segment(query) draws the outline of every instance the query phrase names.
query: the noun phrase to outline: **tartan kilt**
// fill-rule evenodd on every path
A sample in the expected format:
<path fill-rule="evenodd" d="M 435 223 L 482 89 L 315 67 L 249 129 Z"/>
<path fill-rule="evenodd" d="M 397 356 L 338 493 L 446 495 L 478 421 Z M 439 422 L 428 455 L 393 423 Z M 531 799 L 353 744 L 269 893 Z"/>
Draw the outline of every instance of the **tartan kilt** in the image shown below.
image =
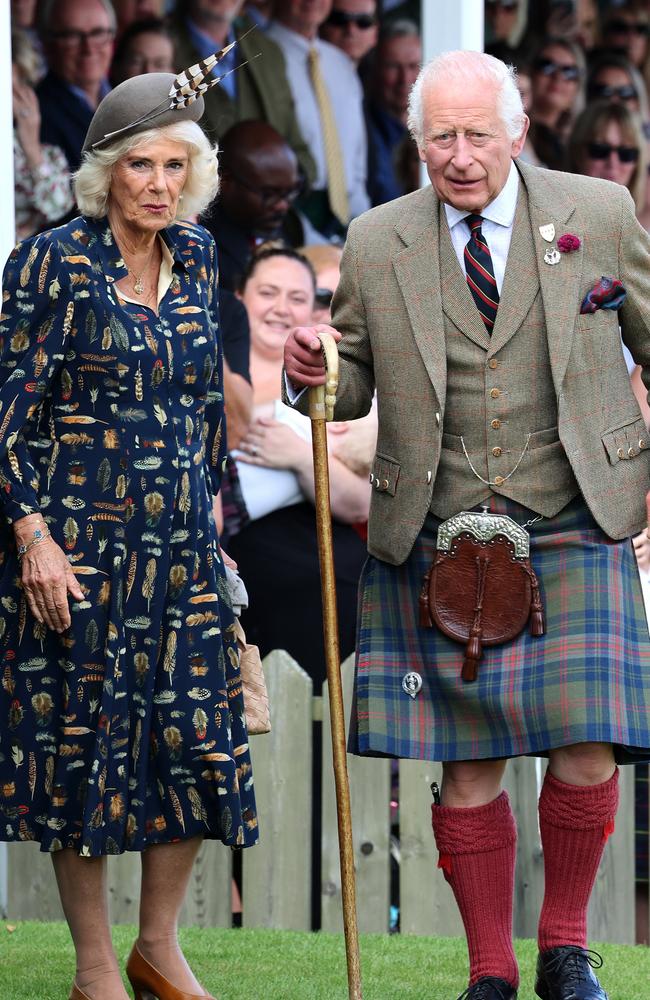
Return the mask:
<path fill-rule="evenodd" d="M 545 612 L 546 634 L 533 638 L 527 629 L 506 645 L 484 648 L 476 682 L 465 683 L 460 676 L 465 648 L 436 629 L 418 625 L 418 598 L 422 580 L 433 558 L 439 520 L 430 514 L 407 561 L 398 567 L 369 556 L 360 583 L 355 689 L 348 746 L 351 753 L 439 761 L 498 758 L 529 754 L 542 755 L 552 748 L 588 741 L 613 743 L 619 764 L 650 760 L 650 640 L 637 568 L 631 540 L 615 541 L 604 534 L 579 496 L 555 516 L 530 525 L 532 564 L 538 578 Z M 535 514 L 514 502 L 495 494 L 489 508 L 522 524 Z M 411 669 L 422 675 L 422 690 L 413 698 L 402 689 L 402 678 Z"/>

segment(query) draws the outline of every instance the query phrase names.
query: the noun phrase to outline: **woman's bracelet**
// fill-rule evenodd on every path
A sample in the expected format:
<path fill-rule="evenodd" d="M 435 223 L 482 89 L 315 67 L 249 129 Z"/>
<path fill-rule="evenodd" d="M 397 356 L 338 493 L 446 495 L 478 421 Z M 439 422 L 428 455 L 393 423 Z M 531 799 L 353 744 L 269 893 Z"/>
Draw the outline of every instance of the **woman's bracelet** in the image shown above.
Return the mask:
<path fill-rule="evenodd" d="M 18 558 L 20 559 L 35 545 L 41 542 L 51 536 L 49 528 L 45 527 L 45 530 L 38 528 L 34 530 L 32 539 L 26 543 L 18 545 L 17 552 Z"/>

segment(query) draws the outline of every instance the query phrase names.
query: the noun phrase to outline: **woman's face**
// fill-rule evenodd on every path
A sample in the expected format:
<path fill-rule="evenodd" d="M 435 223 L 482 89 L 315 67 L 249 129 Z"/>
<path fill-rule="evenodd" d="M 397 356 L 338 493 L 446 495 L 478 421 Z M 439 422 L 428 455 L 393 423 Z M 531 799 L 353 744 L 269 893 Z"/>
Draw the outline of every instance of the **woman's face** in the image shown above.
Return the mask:
<path fill-rule="evenodd" d="M 604 127 L 598 130 L 592 142 L 588 143 L 585 150 L 584 173 L 589 176 L 609 180 L 623 185 L 629 189 L 637 167 L 639 151 L 635 144 L 623 136 L 620 126 L 617 122 L 611 121 Z"/>
<path fill-rule="evenodd" d="M 575 102 L 578 90 L 580 75 L 580 69 L 572 52 L 560 45 L 551 45 L 543 49 L 533 67 L 532 82 L 533 104 L 551 108 L 558 113 L 570 110 Z"/>
<path fill-rule="evenodd" d="M 629 74 L 624 68 L 616 66 L 604 66 L 597 72 L 592 81 L 590 89 L 590 97 L 600 100 L 605 100 L 611 103 L 623 103 L 630 111 L 639 112 L 639 99 L 634 83 Z"/>
<path fill-rule="evenodd" d="M 609 47 L 623 50 L 631 63 L 638 68 L 642 68 L 647 52 L 648 45 L 649 19 L 640 11 L 618 11 L 610 18 L 605 27 L 605 34 Z"/>
<path fill-rule="evenodd" d="M 187 144 L 163 138 L 159 140 L 135 147 L 115 164 L 112 174 L 108 209 L 121 225 L 134 230 L 156 232 L 168 226 L 175 218 L 180 197 L 187 179 L 189 159 Z"/>
<path fill-rule="evenodd" d="M 269 360 L 281 360 L 286 337 L 295 326 L 311 326 L 314 301 L 314 290 L 311 274 L 302 263 L 284 256 L 277 256 L 260 261 L 247 282 L 242 295 L 242 300 L 247 309 L 250 326 L 252 349 Z"/>

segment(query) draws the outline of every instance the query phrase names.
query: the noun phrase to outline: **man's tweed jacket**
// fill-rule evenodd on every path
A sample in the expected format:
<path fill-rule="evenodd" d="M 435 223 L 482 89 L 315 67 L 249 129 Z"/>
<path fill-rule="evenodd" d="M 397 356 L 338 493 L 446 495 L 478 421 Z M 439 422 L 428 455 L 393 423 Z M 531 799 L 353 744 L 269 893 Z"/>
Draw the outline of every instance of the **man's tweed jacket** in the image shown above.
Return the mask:
<path fill-rule="evenodd" d="M 560 438 L 584 498 L 597 522 L 610 537 L 620 539 L 638 532 L 646 524 L 645 495 L 650 485 L 650 447 L 635 448 L 632 457 L 619 446 L 628 428 L 637 436 L 643 427 L 622 352 L 619 329 L 635 360 L 644 367 L 644 381 L 650 387 L 650 240 L 635 219 L 633 201 L 625 188 L 612 183 L 517 164 L 526 190 L 539 275 L 521 275 L 523 296 L 529 279 L 541 287 Z M 341 366 L 336 419 L 352 419 L 368 411 L 375 386 L 377 390 L 379 425 L 368 539 L 369 553 L 392 564 L 401 564 L 408 556 L 430 508 L 445 418 L 446 358 L 443 313 L 449 307 L 441 297 L 439 259 L 439 203 L 431 186 L 365 213 L 351 224 L 344 255 L 341 280 L 335 297 L 332 324 L 344 335 L 339 347 Z M 581 316 L 581 301 L 602 275 L 621 279 L 628 293 L 621 312 L 602 310 Z M 579 237 L 582 245 L 553 266 L 544 263 L 544 251 L 549 248 L 538 228 L 551 223 L 555 226 L 556 238 L 567 232 Z M 531 427 L 545 427 L 539 413 L 531 416 Z M 511 250 L 506 269 L 519 267 Z M 514 308 L 513 323 L 521 324 L 523 317 Z"/>

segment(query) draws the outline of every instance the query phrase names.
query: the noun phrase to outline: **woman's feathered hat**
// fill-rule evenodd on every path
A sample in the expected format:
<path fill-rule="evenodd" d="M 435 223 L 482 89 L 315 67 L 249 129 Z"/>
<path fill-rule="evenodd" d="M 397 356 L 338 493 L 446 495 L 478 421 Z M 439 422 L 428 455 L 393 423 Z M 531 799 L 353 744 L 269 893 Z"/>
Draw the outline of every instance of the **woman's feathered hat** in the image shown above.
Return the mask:
<path fill-rule="evenodd" d="M 236 70 L 232 69 L 220 76 L 210 75 L 218 62 L 236 45 L 236 40 L 175 76 L 170 73 L 147 73 L 128 79 L 109 92 L 99 105 L 89 125 L 82 152 L 104 148 L 123 136 L 150 128 L 153 124 L 161 126 L 184 120 L 199 121 L 204 111 L 203 94 Z"/>

